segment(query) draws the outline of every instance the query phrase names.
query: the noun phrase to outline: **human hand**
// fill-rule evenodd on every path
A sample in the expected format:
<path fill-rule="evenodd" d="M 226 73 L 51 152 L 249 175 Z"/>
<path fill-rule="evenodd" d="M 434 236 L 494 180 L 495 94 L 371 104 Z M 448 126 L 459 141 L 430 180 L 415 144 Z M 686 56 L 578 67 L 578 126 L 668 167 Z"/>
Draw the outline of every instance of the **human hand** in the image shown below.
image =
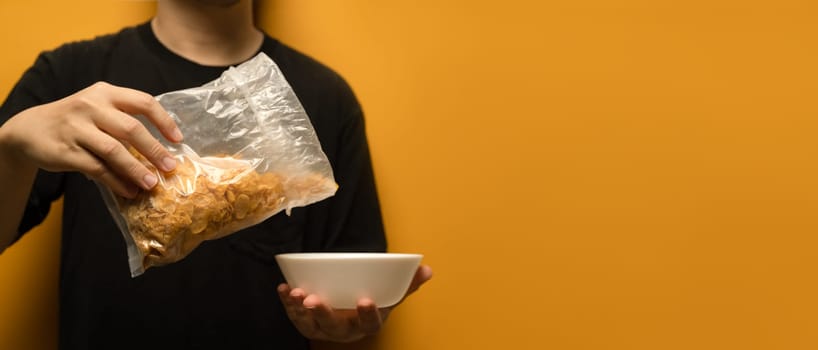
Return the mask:
<path fill-rule="evenodd" d="M 170 154 L 134 115 L 143 115 L 154 124 L 170 142 L 181 142 L 183 137 L 173 120 L 153 97 L 143 92 L 99 82 L 70 96 L 54 102 L 30 108 L 14 116 L 0 128 L 0 140 L 9 145 L 19 159 L 43 169 L 51 171 L 79 171 L 111 188 L 115 193 L 127 197 L 136 196 L 139 187 L 146 189 L 152 188 L 159 181 L 148 168 L 137 160 L 127 149 L 125 144 L 129 144 L 159 169 L 170 172 L 177 164 Z"/>
<path fill-rule="evenodd" d="M 300 288 L 291 289 L 287 284 L 280 284 L 278 288 L 278 293 L 289 317 L 300 332 L 308 339 L 338 342 L 352 342 L 376 333 L 380 330 L 387 316 L 397 305 L 385 308 L 378 308 L 371 299 L 364 298 L 359 300 L 355 310 L 335 310 L 326 304 L 315 294 L 308 295 Z M 417 270 L 405 296 L 404 300 L 432 277 L 432 271 L 429 266 L 421 265 Z"/>

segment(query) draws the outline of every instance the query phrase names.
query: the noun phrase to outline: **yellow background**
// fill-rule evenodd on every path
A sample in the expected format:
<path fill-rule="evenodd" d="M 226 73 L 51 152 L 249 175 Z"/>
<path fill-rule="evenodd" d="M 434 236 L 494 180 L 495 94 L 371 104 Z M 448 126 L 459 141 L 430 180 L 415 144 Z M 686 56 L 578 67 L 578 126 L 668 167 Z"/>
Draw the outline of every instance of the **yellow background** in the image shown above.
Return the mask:
<path fill-rule="evenodd" d="M 453 1 L 275 0 L 262 3 L 261 25 L 272 34 L 335 68 L 349 80 L 363 104 L 392 251 L 424 253 L 436 277 L 393 314 L 381 335 L 363 347 L 383 349 L 818 349 L 818 43 L 818 5 L 813 1 L 645 1 Z M 105 33 L 150 18 L 153 3 L 115 1 L 66 1 L 0 2 L 0 43 L 4 51 L 0 74 L 0 92 L 4 97 L 37 53 L 66 41 Z M 0 349 L 52 349 L 55 343 L 58 216 L 0 256 Z"/>

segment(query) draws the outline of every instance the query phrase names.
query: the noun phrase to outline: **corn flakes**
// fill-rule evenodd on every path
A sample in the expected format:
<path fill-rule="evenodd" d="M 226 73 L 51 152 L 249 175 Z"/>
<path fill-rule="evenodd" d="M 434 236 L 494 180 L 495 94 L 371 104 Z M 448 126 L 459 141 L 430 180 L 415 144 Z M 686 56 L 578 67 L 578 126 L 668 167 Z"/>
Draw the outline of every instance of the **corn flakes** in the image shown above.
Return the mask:
<path fill-rule="evenodd" d="M 297 194 L 311 191 L 316 186 L 324 189 L 328 186 L 338 187 L 332 180 L 315 175 L 292 179 L 275 173 L 258 173 L 250 167 L 223 168 L 210 168 L 183 155 L 174 172 L 163 174 L 159 173 L 161 182 L 151 190 L 142 192 L 132 199 L 116 197 L 117 204 L 135 244 L 143 258 L 142 263 L 143 269 L 163 265 L 181 260 L 203 241 L 219 238 L 260 222 L 282 209 L 287 199 L 286 186 Z M 136 156 L 152 170 L 157 171 L 142 156 L 134 152 Z"/>

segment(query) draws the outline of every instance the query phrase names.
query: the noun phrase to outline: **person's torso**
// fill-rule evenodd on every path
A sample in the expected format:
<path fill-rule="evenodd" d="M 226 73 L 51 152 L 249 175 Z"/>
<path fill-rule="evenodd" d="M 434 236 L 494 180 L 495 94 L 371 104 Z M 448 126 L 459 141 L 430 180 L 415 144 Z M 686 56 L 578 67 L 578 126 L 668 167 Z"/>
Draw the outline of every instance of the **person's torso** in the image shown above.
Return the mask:
<path fill-rule="evenodd" d="M 292 349 L 307 348 L 307 342 L 294 328 L 284 312 L 276 294 L 276 286 L 284 281 L 273 257 L 277 253 L 303 250 L 305 232 L 312 229 L 306 219 L 319 220 L 321 213 L 311 213 L 309 209 L 296 209 L 290 217 L 281 213 L 262 223 L 222 239 L 204 242 L 182 261 L 162 267 L 150 269 L 142 276 L 130 278 L 125 242 L 105 206 L 96 185 L 81 174 L 63 174 L 64 207 L 61 282 L 61 349 L 123 349 L 127 348 L 170 349 L 240 349 L 271 348 Z M 99 81 L 140 90 L 153 95 L 201 85 L 218 77 L 225 67 L 203 67 L 175 55 L 160 45 L 146 25 L 92 41 L 73 44 L 72 68 L 55 61 L 58 75 L 64 83 L 62 94 L 69 94 Z M 302 60 L 289 65 L 293 52 L 268 37 L 261 49 L 279 64 L 304 105 L 324 145 L 334 145 L 337 139 L 333 116 L 323 111 L 321 91 L 309 86 L 308 74 L 315 74 L 298 66 Z M 331 158 L 334 150 L 325 147 Z"/>

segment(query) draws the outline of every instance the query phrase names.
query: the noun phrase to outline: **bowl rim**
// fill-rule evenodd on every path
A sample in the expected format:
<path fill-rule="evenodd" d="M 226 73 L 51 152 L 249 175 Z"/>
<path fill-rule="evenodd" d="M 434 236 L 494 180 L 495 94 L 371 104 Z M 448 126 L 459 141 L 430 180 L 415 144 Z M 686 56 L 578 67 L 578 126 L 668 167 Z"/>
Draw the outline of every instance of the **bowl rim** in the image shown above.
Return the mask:
<path fill-rule="evenodd" d="M 395 259 L 423 259 L 423 254 L 405 253 L 377 252 L 300 252 L 298 253 L 287 253 L 277 254 L 276 258 L 295 260 L 372 260 Z"/>

